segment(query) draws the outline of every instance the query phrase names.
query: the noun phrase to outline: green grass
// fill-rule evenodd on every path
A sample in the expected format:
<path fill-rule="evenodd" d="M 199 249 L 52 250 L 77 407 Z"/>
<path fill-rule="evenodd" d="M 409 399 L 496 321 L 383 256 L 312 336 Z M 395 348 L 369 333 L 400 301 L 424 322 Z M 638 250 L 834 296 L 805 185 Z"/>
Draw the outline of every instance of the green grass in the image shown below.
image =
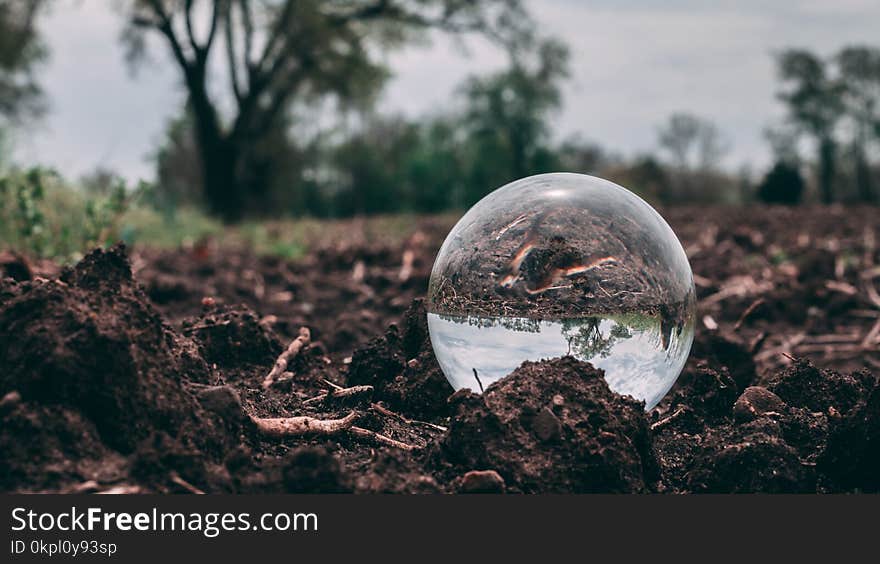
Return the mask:
<path fill-rule="evenodd" d="M 216 240 L 222 246 L 245 247 L 260 255 L 272 255 L 292 260 L 299 259 L 314 247 L 360 245 L 366 242 L 373 244 L 398 244 L 414 231 L 420 216 L 413 214 L 400 214 L 339 220 L 296 218 L 262 221 L 248 221 L 230 228 L 195 208 L 180 208 L 171 213 L 162 213 L 146 203 L 147 185 L 131 191 L 120 183 L 107 194 L 86 194 L 80 187 L 67 183 L 52 171 L 34 169 L 0 175 L 0 249 L 12 249 L 33 257 L 48 258 L 64 263 L 76 262 L 93 247 L 111 245 L 120 240 L 129 245 L 159 248 L 179 248 L 209 238 Z M 449 213 L 440 219 L 452 224 L 458 216 Z"/>

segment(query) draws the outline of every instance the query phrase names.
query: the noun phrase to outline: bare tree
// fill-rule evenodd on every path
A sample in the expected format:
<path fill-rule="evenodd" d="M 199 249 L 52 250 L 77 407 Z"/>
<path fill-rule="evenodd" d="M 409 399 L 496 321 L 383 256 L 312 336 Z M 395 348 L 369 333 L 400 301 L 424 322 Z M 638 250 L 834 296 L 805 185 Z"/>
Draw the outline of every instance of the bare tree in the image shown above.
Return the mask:
<path fill-rule="evenodd" d="M 716 125 L 705 119 L 686 113 L 677 113 L 670 116 L 666 124 L 658 130 L 658 141 L 662 149 L 669 153 L 675 166 L 684 171 L 710 170 L 716 168 L 728 150 L 727 144 Z"/>
<path fill-rule="evenodd" d="M 661 149 L 668 153 L 675 172 L 678 188 L 677 198 L 689 199 L 701 197 L 697 192 L 701 184 L 706 184 L 708 177 L 715 173 L 729 147 L 727 142 L 716 125 L 706 119 L 686 113 L 675 113 L 669 117 L 668 121 L 658 129 L 658 142 Z"/>

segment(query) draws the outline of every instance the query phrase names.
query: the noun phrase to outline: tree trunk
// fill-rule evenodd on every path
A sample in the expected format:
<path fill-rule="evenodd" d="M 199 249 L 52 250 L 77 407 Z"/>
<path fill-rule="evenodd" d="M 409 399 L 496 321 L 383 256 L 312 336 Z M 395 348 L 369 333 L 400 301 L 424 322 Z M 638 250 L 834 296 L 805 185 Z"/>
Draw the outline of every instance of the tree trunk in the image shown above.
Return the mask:
<path fill-rule="evenodd" d="M 194 118 L 203 176 L 203 193 L 209 212 L 228 223 L 236 222 L 242 218 L 244 210 L 244 187 L 240 181 L 240 161 L 243 153 L 237 139 L 222 131 L 215 109 L 209 98 L 205 84 L 205 67 L 203 63 L 194 69 L 189 79 L 190 103 Z"/>
<path fill-rule="evenodd" d="M 239 172 L 240 152 L 235 144 L 224 138 L 220 138 L 212 141 L 200 143 L 199 148 L 202 164 L 204 198 L 210 213 L 220 218 L 227 223 L 231 223 L 241 220 L 244 210 L 244 201 Z"/>
<path fill-rule="evenodd" d="M 836 144 L 834 140 L 829 138 L 824 138 L 820 140 L 819 153 L 819 162 L 818 181 L 821 198 L 823 203 L 830 204 L 834 201 L 834 188 L 836 157 Z"/>
<path fill-rule="evenodd" d="M 872 175 L 869 164 L 866 157 L 863 143 L 859 142 L 854 148 L 855 166 L 856 181 L 859 197 L 862 202 L 869 203 L 874 202 Z"/>

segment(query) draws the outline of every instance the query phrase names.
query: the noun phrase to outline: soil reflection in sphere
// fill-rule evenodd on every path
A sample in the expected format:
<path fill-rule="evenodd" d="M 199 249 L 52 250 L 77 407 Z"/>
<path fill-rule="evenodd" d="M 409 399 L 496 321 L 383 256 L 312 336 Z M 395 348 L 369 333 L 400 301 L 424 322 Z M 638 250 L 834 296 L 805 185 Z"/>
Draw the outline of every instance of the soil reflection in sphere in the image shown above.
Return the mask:
<path fill-rule="evenodd" d="M 440 249 L 431 273 L 427 302 L 430 337 L 438 361 L 453 389 L 469 388 L 477 392 L 513 371 L 524 361 L 571 355 L 604 369 L 609 386 L 615 391 L 644 401 L 648 410 L 654 407 L 674 384 L 689 355 L 694 333 L 695 296 L 692 273 L 685 252 L 671 228 L 651 206 L 627 189 L 596 177 L 567 173 L 530 176 L 499 188 L 474 205 L 453 228 Z"/>

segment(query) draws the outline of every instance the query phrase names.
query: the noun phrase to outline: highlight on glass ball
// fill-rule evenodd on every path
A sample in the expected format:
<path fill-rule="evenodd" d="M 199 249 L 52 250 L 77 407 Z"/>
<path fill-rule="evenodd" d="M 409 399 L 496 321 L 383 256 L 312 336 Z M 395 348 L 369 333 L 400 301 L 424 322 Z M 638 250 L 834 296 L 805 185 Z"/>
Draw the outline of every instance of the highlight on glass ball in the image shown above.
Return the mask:
<path fill-rule="evenodd" d="M 516 369 L 522 362 L 571 355 L 604 370 L 610 389 L 643 401 L 651 410 L 671 388 L 687 360 L 694 334 L 695 296 L 692 272 L 685 253 L 672 229 L 650 205 L 625 188 L 600 178 L 574 173 L 553 173 L 527 177 L 501 187 L 480 200 L 457 223 L 446 238 L 435 261 L 429 283 L 427 303 L 430 338 L 441 369 L 454 389 L 469 388 L 477 393 Z"/>

